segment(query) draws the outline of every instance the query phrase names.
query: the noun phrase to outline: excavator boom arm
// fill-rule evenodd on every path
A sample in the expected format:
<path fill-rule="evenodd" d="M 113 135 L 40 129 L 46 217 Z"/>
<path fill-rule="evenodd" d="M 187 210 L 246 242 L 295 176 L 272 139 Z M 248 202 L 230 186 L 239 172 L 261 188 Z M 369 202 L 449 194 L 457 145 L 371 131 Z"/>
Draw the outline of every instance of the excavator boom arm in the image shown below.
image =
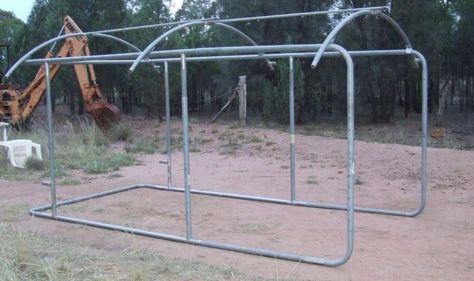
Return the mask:
<path fill-rule="evenodd" d="M 14 89 L 10 89 L 2 93 L 0 103 L 0 115 L 8 118 L 11 123 L 17 124 L 26 120 L 30 117 L 39 104 L 45 93 L 46 87 L 46 79 L 44 65 L 38 71 L 35 77 L 25 90 L 20 92 Z M 93 65 L 75 64 L 74 68 L 81 91 L 85 106 L 86 111 L 91 113 L 96 123 L 103 129 L 108 129 L 119 120 L 120 116 L 118 108 L 111 104 L 107 103 L 96 81 Z M 55 57 L 78 56 L 90 56 L 87 37 L 83 35 L 79 35 L 66 38 L 65 42 Z M 75 33 L 83 33 L 69 15 L 64 18 L 64 30 L 66 34 Z M 49 65 L 49 71 L 51 80 L 55 77 L 61 65 Z M 53 53 L 48 53 L 47 57 L 53 57 Z"/>

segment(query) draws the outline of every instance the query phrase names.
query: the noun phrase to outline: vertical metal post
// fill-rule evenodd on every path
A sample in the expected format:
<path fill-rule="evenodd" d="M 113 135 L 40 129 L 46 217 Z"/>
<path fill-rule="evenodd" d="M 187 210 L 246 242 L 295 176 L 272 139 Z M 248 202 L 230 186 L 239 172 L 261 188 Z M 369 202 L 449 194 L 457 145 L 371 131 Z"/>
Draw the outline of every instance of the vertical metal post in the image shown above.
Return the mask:
<path fill-rule="evenodd" d="M 172 187 L 171 186 L 172 173 L 171 166 L 171 135 L 170 104 L 169 81 L 168 62 L 164 61 L 164 72 L 165 94 L 165 100 L 166 122 L 166 138 L 167 160 L 167 180 L 168 188 Z"/>
<path fill-rule="evenodd" d="M 418 214 L 422 212 L 426 205 L 427 195 L 427 153 L 428 131 L 427 127 L 428 121 L 428 68 L 427 63 L 425 59 L 421 53 L 416 53 L 421 62 L 422 68 L 422 161 L 421 183 L 422 187 L 421 194 L 421 201 Z"/>
<path fill-rule="evenodd" d="M 50 173 L 51 191 L 51 196 L 52 216 L 56 218 L 57 212 L 56 204 L 57 200 L 56 193 L 55 172 L 54 149 L 53 127 L 52 108 L 51 87 L 50 82 L 50 78 L 49 65 L 48 62 L 44 63 L 46 83 L 47 108 L 48 135 L 48 152 Z"/>
<path fill-rule="evenodd" d="M 347 66 L 347 165 L 347 233 L 348 231 L 347 240 L 347 251 L 346 255 L 347 259 L 352 255 L 354 234 L 354 193 L 355 171 L 355 159 L 354 138 L 355 124 L 354 126 L 355 118 L 355 104 L 354 81 L 354 65 L 351 56 L 345 51 L 340 53 L 344 56 Z"/>
<path fill-rule="evenodd" d="M 186 58 L 185 54 L 181 54 L 181 83 L 182 95 L 181 94 L 182 107 L 183 136 L 184 169 L 184 177 L 185 199 L 185 209 L 186 231 L 186 239 L 189 241 L 192 237 L 192 215 L 191 202 L 190 179 L 190 174 L 189 151 L 189 139 L 188 116 L 188 108 L 187 85 L 187 77 L 186 62 Z"/>
<path fill-rule="evenodd" d="M 296 197 L 296 189 L 295 160 L 296 156 L 295 151 L 295 124 L 294 101 L 294 59 L 291 55 L 289 58 L 289 113 L 290 125 L 289 129 L 290 133 L 290 190 L 291 202 L 295 201 Z"/>

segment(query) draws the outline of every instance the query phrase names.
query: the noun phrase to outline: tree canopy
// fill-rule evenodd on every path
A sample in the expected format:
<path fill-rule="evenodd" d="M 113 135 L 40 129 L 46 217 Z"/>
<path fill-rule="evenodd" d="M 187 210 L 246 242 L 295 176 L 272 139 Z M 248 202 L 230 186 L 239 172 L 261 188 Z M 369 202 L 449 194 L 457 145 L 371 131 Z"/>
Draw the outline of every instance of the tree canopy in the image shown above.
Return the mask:
<path fill-rule="evenodd" d="M 0 42 L 8 42 L 13 61 L 38 44 L 57 35 L 60 30 L 65 15 L 69 15 L 86 31 L 204 18 L 228 18 L 344 8 L 386 5 L 387 0 L 297 0 L 293 1 L 235 0 L 185 0 L 183 6 L 174 14 L 170 13 L 171 0 L 36 0 L 26 25 L 9 12 L 0 10 Z M 395 19 L 406 32 L 414 47 L 425 55 L 429 63 L 430 109 L 447 104 L 438 104 L 441 82 L 448 80 L 454 85 L 447 102 L 458 105 L 458 111 L 474 111 L 473 53 L 474 2 L 469 0 L 428 0 L 422 1 L 392 0 L 390 16 Z M 271 70 L 264 61 L 208 62 L 192 63 L 189 69 L 188 82 L 191 111 L 203 112 L 204 95 L 210 94 L 215 108 L 223 104 L 234 88 L 239 75 L 247 75 L 249 112 L 264 121 L 288 122 L 288 60 L 277 60 L 275 69 Z M 420 79 L 417 71 L 406 67 L 407 58 L 356 58 L 356 66 L 358 119 L 364 118 L 372 122 L 389 122 L 398 110 L 407 114 L 420 111 Z M 345 70 L 341 59 L 324 59 L 317 71 L 310 69 L 310 59 L 296 59 L 295 64 L 296 77 L 295 86 L 297 121 L 302 122 L 321 116 L 343 116 L 345 111 Z M 162 74 L 150 65 L 142 65 L 131 75 L 125 66 L 96 66 L 96 72 L 104 92 L 110 101 L 120 106 L 124 113 L 145 114 L 162 117 L 164 101 Z M 341 20 L 341 16 L 322 15 L 318 16 L 265 20 L 250 23 L 240 22 L 231 25 L 248 35 L 259 44 L 288 44 L 321 43 L 334 26 Z M 337 38 L 336 42 L 350 49 L 393 48 L 403 47 L 400 38 L 387 23 L 373 17 L 364 17 L 356 20 L 346 27 Z M 249 43 L 222 28 L 198 26 L 186 29 L 171 36 L 159 45 L 157 49 L 188 48 L 215 46 L 243 45 Z M 65 66 L 54 82 L 56 102 L 68 104 L 72 113 L 82 112 L 79 92 L 72 69 Z M 115 33 L 142 49 L 170 27 Z M 89 38 L 92 54 L 113 53 L 127 51 L 125 47 L 99 38 Z M 179 112 L 179 73 L 176 65 L 171 65 L 170 72 L 173 111 Z M 23 67 L 12 80 L 25 87 L 36 71 L 30 67 Z M 0 52 L 2 69 L 7 67 L 6 49 Z"/>

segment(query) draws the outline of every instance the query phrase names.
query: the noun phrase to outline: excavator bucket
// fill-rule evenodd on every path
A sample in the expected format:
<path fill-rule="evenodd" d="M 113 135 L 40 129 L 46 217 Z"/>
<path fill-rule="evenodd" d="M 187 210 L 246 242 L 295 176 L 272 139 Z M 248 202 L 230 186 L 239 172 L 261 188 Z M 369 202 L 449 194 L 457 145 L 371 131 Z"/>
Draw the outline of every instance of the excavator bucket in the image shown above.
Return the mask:
<path fill-rule="evenodd" d="M 108 130 L 114 125 L 120 121 L 120 112 L 118 108 L 114 105 L 110 104 L 97 104 L 92 107 L 90 111 L 96 124 L 104 131 Z"/>

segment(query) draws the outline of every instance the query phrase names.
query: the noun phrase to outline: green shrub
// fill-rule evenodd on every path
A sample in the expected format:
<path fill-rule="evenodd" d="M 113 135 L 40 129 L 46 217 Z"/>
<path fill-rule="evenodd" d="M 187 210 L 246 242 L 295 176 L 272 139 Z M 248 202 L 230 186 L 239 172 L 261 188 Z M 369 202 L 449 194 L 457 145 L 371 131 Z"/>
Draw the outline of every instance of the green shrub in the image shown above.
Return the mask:
<path fill-rule="evenodd" d="M 86 173 L 95 174 L 107 173 L 109 172 L 118 170 L 121 166 L 131 166 L 134 162 L 134 158 L 130 154 L 122 153 L 106 153 L 105 155 L 99 156 L 89 161 L 85 164 L 84 170 Z"/>
<path fill-rule="evenodd" d="M 112 152 L 108 147 L 102 146 L 88 145 L 84 144 L 82 136 L 76 135 L 71 135 L 62 139 L 60 143 L 56 146 L 55 157 L 57 163 L 58 169 L 82 169 L 87 173 L 91 173 L 95 174 L 100 173 L 105 173 L 119 169 L 122 166 L 128 166 L 133 164 L 134 160 L 133 156 L 123 153 Z"/>
<path fill-rule="evenodd" d="M 36 158 L 31 157 L 27 158 L 25 163 L 25 167 L 27 170 L 31 170 L 40 171 L 45 170 L 46 166 L 44 162 L 41 160 L 37 158 Z"/>
<path fill-rule="evenodd" d="M 121 124 L 120 124 L 113 126 L 107 133 L 107 135 L 111 141 L 125 141 L 129 142 L 133 141 L 133 133 L 131 129 Z"/>
<path fill-rule="evenodd" d="M 131 145 L 127 151 L 133 153 L 138 153 L 142 152 L 147 154 L 151 154 L 155 153 L 158 148 L 159 144 L 159 141 L 153 138 L 148 137 L 150 138 L 146 138 L 142 139 L 135 143 Z"/>
<path fill-rule="evenodd" d="M 82 140 L 83 144 L 87 145 L 102 146 L 106 146 L 108 145 L 108 141 L 106 137 L 102 131 L 97 127 L 95 123 L 94 123 L 88 119 L 79 119 L 79 121 L 82 133 Z"/>

